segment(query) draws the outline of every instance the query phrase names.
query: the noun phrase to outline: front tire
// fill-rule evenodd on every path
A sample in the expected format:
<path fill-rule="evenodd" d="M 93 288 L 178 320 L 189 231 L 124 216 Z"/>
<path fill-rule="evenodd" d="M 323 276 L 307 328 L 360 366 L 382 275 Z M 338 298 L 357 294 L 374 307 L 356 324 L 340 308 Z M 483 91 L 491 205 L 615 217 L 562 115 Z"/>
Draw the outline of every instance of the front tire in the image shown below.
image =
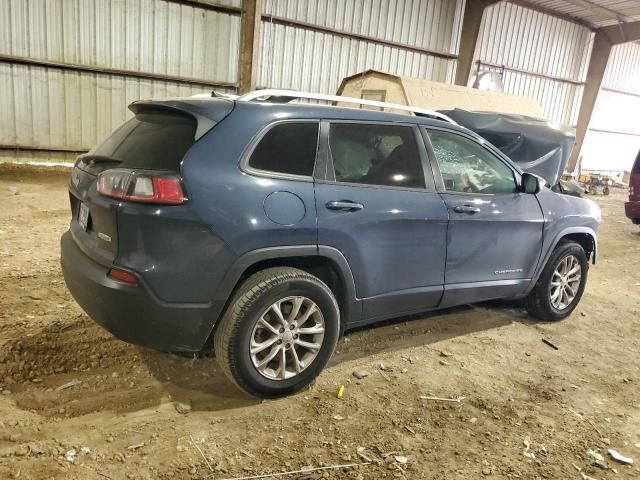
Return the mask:
<path fill-rule="evenodd" d="M 214 351 L 223 371 L 236 386 L 253 396 L 265 398 L 275 398 L 295 393 L 310 384 L 321 372 L 335 349 L 339 334 L 340 317 L 337 303 L 330 289 L 317 277 L 298 269 L 285 267 L 262 270 L 248 278 L 235 293 L 214 334 Z"/>
<path fill-rule="evenodd" d="M 572 241 L 561 241 L 554 250 L 533 289 L 525 300 L 525 306 L 529 314 L 543 321 L 557 321 L 565 318 L 571 314 L 578 304 L 582 296 L 586 284 L 589 264 L 586 254 L 582 246 Z"/>

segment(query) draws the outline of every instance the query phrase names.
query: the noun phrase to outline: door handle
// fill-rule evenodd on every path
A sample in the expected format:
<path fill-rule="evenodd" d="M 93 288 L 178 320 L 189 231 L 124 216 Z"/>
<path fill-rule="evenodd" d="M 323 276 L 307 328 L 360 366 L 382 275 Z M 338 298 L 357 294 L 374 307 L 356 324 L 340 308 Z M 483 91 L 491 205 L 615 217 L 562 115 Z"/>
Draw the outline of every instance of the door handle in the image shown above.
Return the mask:
<path fill-rule="evenodd" d="M 351 212 L 361 210 L 364 208 L 364 205 L 355 202 L 347 201 L 331 201 L 325 204 L 327 209 L 332 210 Z"/>
<path fill-rule="evenodd" d="M 457 213 L 461 213 L 474 214 L 480 212 L 480 208 L 472 206 L 473 205 L 458 205 L 453 208 L 453 211 Z"/>

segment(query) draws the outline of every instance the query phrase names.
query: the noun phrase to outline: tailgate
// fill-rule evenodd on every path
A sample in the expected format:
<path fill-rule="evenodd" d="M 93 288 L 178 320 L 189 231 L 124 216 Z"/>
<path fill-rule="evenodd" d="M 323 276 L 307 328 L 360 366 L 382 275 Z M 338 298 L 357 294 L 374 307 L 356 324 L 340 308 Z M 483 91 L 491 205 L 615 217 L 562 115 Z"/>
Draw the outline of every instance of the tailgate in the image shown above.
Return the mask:
<path fill-rule="evenodd" d="M 103 142 L 88 153 L 79 157 L 72 171 L 69 188 L 72 219 L 70 226 L 71 233 L 78 247 L 93 260 L 105 266 L 111 266 L 118 252 L 117 223 L 117 214 L 122 201 L 104 196 L 98 192 L 97 183 L 99 174 L 105 170 L 117 168 L 139 171 L 149 170 L 179 173 L 183 158 L 196 141 L 232 110 L 234 103 L 221 100 L 156 101 L 136 102 L 130 107 L 136 116 L 126 122 Z"/>

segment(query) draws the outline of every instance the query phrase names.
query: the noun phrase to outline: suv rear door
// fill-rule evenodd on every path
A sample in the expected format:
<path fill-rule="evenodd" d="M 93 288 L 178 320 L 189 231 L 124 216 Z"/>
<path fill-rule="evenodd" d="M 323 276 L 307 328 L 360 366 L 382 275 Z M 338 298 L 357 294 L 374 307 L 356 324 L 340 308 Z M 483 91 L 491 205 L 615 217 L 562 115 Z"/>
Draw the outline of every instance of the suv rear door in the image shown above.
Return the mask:
<path fill-rule="evenodd" d="M 429 127 L 427 137 L 433 159 L 432 163 L 437 187 L 449 211 L 445 289 L 442 302 L 442 307 L 516 295 L 525 289 L 531 279 L 541 252 L 544 217 L 536 196 L 519 192 L 519 174 L 497 154 L 471 136 L 458 132 Z"/>
<path fill-rule="evenodd" d="M 318 165 L 316 169 L 316 204 L 318 223 L 318 244 L 337 248 L 346 258 L 352 270 L 358 298 L 363 299 L 364 320 L 375 320 L 424 310 L 437 306 L 443 292 L 447 215 L 446 208 L 435 189 L 423 142 L 416 125 L 345 121 L 323 121 L 321 128 L 321 145 Z"/>

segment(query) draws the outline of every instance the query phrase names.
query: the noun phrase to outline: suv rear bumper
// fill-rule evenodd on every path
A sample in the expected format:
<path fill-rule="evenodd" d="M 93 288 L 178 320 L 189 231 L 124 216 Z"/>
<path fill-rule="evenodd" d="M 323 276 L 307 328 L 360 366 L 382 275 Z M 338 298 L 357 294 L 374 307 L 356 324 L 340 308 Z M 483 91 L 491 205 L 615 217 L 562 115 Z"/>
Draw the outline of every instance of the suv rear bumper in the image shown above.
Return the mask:
<path fill-rule="evenodd" d="M 93 320 L 117 337 L 128 342 L 167 351 L 198 351 L 203 347 L 212 328 L 210 304 L 198 304 L 170 303 L 159 300 L 143 282 L 137 286 L 132 286 L 113 280 L 107 276 L 108 269 L 92 260 L 81 251 L 68 230 L 61 238 L 61 265 L 65 281 L 69 290 L 76 301 Z"/>
<path fill-rule="evenodd" d="M 625 203 L 625 212 L 627 217 L 632 220 L 634 224 L 640 224 L 640 201 L 630 201 Z"/>

